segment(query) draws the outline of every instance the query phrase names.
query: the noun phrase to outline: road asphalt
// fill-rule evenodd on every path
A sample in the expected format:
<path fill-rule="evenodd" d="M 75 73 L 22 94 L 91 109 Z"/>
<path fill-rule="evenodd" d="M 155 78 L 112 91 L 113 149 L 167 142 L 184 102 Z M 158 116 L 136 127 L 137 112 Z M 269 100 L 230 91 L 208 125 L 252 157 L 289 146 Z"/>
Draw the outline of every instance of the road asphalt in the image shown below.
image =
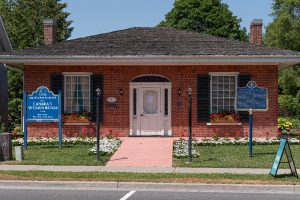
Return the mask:
<path fill-rule="evenodd" d="M 246 174 L 269 174 L 270 169 L 249 168 L 192 168 L 170 167 L 130 167 L 104 166 L 62 166 L 40 165 L 0 165 L 0 171 L 46 171 L 69 172 L 121 172 L 144 173 L 215 173 Z M 289 169 L 279 169 L 278 174 L 289 174 L 291 173 Z M 297 171 L 300 171 L 298 168 Z"/>

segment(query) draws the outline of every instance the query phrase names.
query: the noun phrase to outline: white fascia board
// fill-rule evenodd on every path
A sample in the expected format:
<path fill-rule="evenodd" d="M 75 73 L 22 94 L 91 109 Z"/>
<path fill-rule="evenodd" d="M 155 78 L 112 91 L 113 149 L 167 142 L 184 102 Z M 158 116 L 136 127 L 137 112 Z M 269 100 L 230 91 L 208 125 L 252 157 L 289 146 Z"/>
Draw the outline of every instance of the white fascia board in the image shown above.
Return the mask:
<path fill-rule="evenodd" d="M 220 65 L 237 64 L 241 65 L 252 64 L 265 65 L 269 64 L 274 65 L 294 65 L 300 63 L 300 56 L 113 56 L 109 57 L 89 56 L 20 56 L 2 55 L 0 58 L 0 62 L 3 63 L 13 65 L 24 65 L 45 64 L 58 65 L 62 64 L 81 65 L 86 64 L 103 65 L 101 64 L 110 65 L 119 64 L 123 65 L 130 64 L 130 65 L 137 64 L 173 64 L 182 65 L 186 64 L 191 65 L 209 65 L 216 64 Z"/>

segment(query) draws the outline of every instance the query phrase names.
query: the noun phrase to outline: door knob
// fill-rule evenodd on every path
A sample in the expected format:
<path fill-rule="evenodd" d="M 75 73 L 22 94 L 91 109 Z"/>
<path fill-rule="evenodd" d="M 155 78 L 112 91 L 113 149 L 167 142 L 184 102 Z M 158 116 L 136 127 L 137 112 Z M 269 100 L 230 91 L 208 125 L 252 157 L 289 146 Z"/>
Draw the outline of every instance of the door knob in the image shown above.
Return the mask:
<path fill-rule="evenodd" d="M 144 116 L 143 112 L 142 114 L 141 112 L 140 116 Z"/>

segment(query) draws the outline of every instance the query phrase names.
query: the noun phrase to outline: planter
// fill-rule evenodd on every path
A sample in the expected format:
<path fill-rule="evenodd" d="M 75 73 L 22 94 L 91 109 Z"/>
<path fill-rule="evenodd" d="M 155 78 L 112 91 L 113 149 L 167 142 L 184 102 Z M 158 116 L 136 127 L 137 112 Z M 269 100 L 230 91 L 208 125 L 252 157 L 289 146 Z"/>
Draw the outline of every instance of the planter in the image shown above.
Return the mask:
<path fill-rule="evenodd" d="M 65 118 L 64 123 L 89 123 L 90 122 L 89 119 L 88 119 L 82 118 L 84 119 L 66 119 Z"/>
<path fill-rule="evenodd" d="M 210 120 L 211 123 L 237 123 L 237 121 L 233 119 L 232 120 L 220 119 L 218 120 Z"/>

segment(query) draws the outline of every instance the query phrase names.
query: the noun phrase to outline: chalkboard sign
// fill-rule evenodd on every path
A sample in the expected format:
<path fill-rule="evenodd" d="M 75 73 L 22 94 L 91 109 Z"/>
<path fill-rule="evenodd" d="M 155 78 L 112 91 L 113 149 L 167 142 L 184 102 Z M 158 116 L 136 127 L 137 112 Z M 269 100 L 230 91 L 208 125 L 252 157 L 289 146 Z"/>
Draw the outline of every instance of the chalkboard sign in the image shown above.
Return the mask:
<path fill-rule="evenodd" d="M 294 161 L 292 155 L 287 139 L 281 137 L 279 147 L 274 161 L 271 169 L 270 174 L 275 177 L 277 174 L 284 152 L 286 153 L 286 155 L 290 169 L 291 169 L 291 174 L 294 176 L 298 177 L 297 172 Z"/>
<path fill-rule="evenodd" d="M 262 88 L 258 87 L 255 81 L 249 81 L 246 87 L 238 87 L 237 90 L 236 109 L 239 110 L 247 110 L 247 111 L 251 109 L 254 110 L 267 110 L 268 108 L 268 92 L 266 88 Z"/>
<path fill-rule="evenodd" d="M 35 91 L 30 95 L 27 96 L 27 122 L 40 122 L 44 121 L 51 122 L 49 121 L 58 122 L 59 118 L 59 95 L 54 95 L 54 93 L 50 91 L 47 87 L 41 86 Z"/>

